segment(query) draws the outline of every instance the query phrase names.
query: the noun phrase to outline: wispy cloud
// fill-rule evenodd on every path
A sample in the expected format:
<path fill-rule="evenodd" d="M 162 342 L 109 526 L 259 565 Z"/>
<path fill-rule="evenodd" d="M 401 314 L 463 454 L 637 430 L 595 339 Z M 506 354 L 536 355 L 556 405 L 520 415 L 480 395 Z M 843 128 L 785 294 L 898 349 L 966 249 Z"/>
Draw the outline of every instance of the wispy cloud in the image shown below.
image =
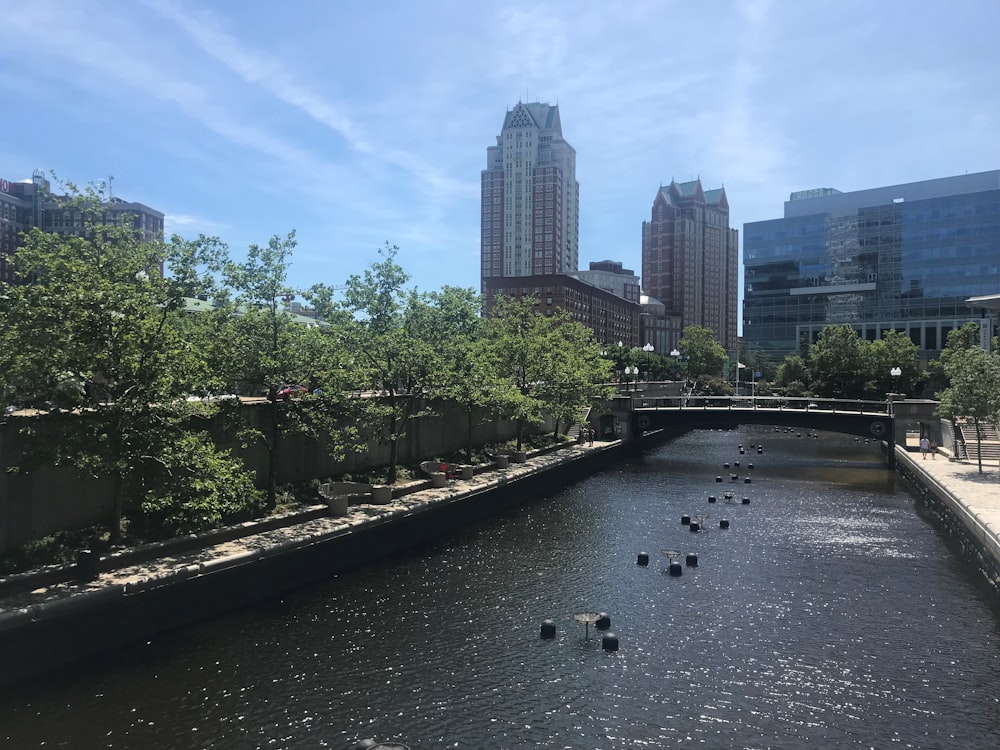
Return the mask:
<path fill-rule="evenodd" d="M 145 0 L 147 4 L 174 23 L 199 46 L 202 51 L 238 75 L 247 83 L 257 86 L 274 98 L 297 109 L 319 123 L 339 134 L 353 150 L 406 171 L 410 177 L 428 186 L 433 193 L 445 196 L 452 194 L 468 194 L 478 188 L 478 183 L 457 179 L 434 168 L 430 163 L 411 153 L 397 149 L 391 144 L 374 142 L 363 126 L 346 113 L 349 107 L 318 94 L 300 81 L 296 75 L 275 58 L 249 48 L 223 29 L 223 22 L 215 12 L 187 7 L 171 0 Z"/>
<path fill-rule="evenodd" d="M 205 217 L 191 214 L 177 213 L 169 213 L 164 215 L 165 235 L 175 234 L 188 235 L 197 233 L 208 235 L 220 235 L 230 228 L 224 223 Z"/>

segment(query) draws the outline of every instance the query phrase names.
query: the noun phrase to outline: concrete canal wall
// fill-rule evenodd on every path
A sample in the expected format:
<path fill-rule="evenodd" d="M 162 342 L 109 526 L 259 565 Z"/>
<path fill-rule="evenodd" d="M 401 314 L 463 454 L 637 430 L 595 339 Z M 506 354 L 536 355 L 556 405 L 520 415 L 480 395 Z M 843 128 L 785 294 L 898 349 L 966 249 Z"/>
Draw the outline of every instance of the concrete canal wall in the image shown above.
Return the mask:
<path fill-rule="evenodd" d="M 929 460 L 897 447 L 896 471 L 902 476 L 910 491 L 920 504 L 957 546 L 962 558 L 977 569 L 994 592 L 1000 593 L 1000 477 L 995 477 L 992 472 L 980 475 L 972 465 L 962 465 L 943 456 Z"/>
<path fill-rule="evenodd" d="M 437 489 L 423 487 L 384 506 L 367 505 L 353 509 L 349 518 L 332 518 L 322 509 L 313 509 L 289 525 L 224 541 L 208 537 L 205 550 L 187 539 L 180 543 L 185 552 L 163 546 L 152 553 L 136 552 L 134 557 L 102 562 L 100 576 L 94 581 L 19 580 L 0 585 L 0 686 L 8 685 L 58 666 L 110 650 L 121 644 L 139 642 L 159 633 L 215 617 L 227 611 L 301 587 L 394 554 L 545 496 L 671 437 L 663 432 L 636 441 L 571 447 L 530 456 L 525 463 L 479 474 L 471 481 Z"/>
<path fill-rule="evenodd" d="M 32 416 L 18 416 L 0 420 L 0 552 L 59 531 L 83 528 L 106 521 L 113 507 L 113 484 L 110 479 L 92 477 L 70 468 L 41 466 L 22 472 L 10 472 L 20 462 L 23 445 L 18 433 L 22 422 Z M 281 439 L 275 458 L 278 484 L 305 481 L 384 466 L 389 462 L 389 445 L 374 443 L 359 451 L 350 451 L 341 459 L 334 457 L 323 442 L 308 435 L 292 433 Z M 436 455 L 446 455 L 465 447 L 468 420 L 466 412 L 450 402 L 435 402 L 428 405 L 433 413 L 407 422 L 406 434 L 399 442 L 399 462 L 405 466 Z M 270 456 L 260 442 L 245 446 L 223 435 L 216 424 L 211 430 L 218 444 L 240 457 L 255 476 L 257 487 L 265 487 Z M 501 443 L 516 436 L 516 421 L 492 420 L 477 421 L 473 429 L 473 445 Z M 264 431 L 270 415 L 268 403 L 250 403 L 242 406 L 248 425 Z M 553 426 L 547 422 L 540 429 L 551 432 Z"/>

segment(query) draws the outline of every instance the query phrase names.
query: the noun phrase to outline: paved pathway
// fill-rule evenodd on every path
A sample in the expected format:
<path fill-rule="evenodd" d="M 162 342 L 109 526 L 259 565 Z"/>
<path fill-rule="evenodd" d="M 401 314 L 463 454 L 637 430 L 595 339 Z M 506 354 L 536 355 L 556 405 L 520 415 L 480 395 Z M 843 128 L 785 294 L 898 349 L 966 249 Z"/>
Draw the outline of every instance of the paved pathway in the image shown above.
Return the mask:
<path fill-rule="evenodd" d="M 919 452 L 907 451 L 897 448 L 897 461 L 906 461 L 915 469 L 924 473 L 931 481 L 944 490 L 954 501 L 948 504 L 969 530 L 995 559 L 1000 563 L 1000 465 L 984 463 L 982 474 L 976 461 L 953 461 L 945 454 L 941 453 L 923 458 Z"/>

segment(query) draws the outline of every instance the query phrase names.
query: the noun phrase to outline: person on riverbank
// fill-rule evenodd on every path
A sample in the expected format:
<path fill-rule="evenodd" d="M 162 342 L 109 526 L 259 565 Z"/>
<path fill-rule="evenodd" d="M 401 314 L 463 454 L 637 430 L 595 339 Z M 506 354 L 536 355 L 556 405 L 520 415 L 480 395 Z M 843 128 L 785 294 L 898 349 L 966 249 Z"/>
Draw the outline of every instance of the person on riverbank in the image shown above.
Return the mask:
<path fill-rule="evenodd" d="M 928 450 L 930 449 L 930 444 L 929 440 L 926 435 L 920 438 L 920 449 L 923 459 L 926 460 Z"/>
<path fill-rule="evenodd" d="M 936 444 L 934 440 L 929 440 L 929 451 L 931 455 L 932 459 L 936 459 Z"/>

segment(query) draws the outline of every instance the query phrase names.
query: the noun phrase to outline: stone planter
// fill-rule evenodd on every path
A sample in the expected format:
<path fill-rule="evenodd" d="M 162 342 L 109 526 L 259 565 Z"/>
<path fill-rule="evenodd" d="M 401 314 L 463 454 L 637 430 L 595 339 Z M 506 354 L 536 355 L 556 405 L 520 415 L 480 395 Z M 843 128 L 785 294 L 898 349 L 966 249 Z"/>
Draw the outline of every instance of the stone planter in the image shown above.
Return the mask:
<path fill-rule="evenodd" d="M 515 463 L 522 463 L 526 462 L 527 456 L 526 451 L 516 451 L 511 454 L 511 461 Z"/>
<path fill-rule="evenodd" d="M 389 504 L 392 500 L 392 486 L 376 486 L 372 488 L 372 504 Z"/>
<path fill-rule="evenodd" d="M 473 479 L 474 475 L 474 466 L 461 466 L 461 479 L 465 480 L 469 480 Z"/>
<path fill-rule="evenodd" d="M 495 461 L 498 468 L 504 469 L 509 467 L 510 459 L 509 455 L 504 454 L 500 454 L 502 455 L 497 455 Z"/>
<path fill-rule="evenodd" d="M 433 472 L 431 475 L 431 483 L 432 487 L 437 488 L 441 488 L 447 486 L 447 475 L 443 472 Z"/>
<path fill-rule="evenodd" d="M 348 515 L 349 499 L 348 495 L 341 495 L 339 496 L 333 496 L 325 498 L 328 509 L 331 516 L 344 516 Z"/>

